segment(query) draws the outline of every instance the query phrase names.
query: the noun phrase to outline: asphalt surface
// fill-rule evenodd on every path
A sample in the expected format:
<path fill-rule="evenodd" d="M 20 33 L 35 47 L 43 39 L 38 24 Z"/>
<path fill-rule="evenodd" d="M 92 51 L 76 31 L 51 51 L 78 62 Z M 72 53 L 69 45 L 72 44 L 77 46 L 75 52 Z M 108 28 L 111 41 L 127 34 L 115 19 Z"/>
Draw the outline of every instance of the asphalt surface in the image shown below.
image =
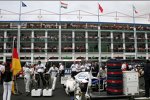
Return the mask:
<path fill-rule="evenodd" d="M 51 97 L 46 97 L 40 96 L 42 97 L 37 97 L 25 96 L 24 82 L 23 79 L 18 79 L 17 84 L 18 82 L 18 87 L 20 92 L 22 92 L 22 94 L 16 95 L 12 95 L 11 99 L 12 98 L 11 100 L 70 100 L 70 97 L 67 95 L 66 94 L 63 87 L 60 83 L 61 82 L 57 82 L 56 84 L 56 88 L 53 92 L 53 96 Z M 2 92 L 3 88 L 2 90 L 2 85 L 0 85 L 0 100 L 4 100 L 2 99 L 2 95 L 3 93 Z"/>
<path fill-rule="evenodd" d="M 70 97 L 67 95 L 66 94 L 63 87 L 58 80 L 57 82 L 55 91 L 53 91 L 53 96 L 51 97 L 46 97 L 40 96 L 42 97 L 37 97 L 25 96 L 24 82 L 23 79 L 19 79 L 17 80 L 19 91 L 23 93 L 22 94 L 16 95 L 12 95 L 11 100 L 70 100 Z M 3 90 L 2 85 L 0 85 L 0 100 L 4 100 L 2 98 Z M 140 82 L 139 86 L 143 89 L 143 85 L 144 87 L 143 83 L 143 79 L 141 79 Z M 127 99 L 108 99 L 110 100 L 129 100 Z M 104 100 L 104 99 L 102 99 L 100 100 Z M 105 100 L 108 100 L 106 98 Z"/>

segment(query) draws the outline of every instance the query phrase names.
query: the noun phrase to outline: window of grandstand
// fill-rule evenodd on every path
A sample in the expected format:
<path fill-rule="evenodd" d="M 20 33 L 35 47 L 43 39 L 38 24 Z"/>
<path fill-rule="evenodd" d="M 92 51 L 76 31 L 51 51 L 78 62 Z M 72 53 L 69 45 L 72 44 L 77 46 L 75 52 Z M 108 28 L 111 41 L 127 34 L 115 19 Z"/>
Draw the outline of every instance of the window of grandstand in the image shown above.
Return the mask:
<path fill-rule="evenodd" d="M 26 57 L 20 57 L 21 60 L 30 60 L 31 58 L 32 57 L 28 57 L 24 56 Z"/>
<path fill-rule="evenodd" d="M 146 59 L 146 57 L 140 56 L 141 57 L 136 57 L 139 59 Z"/>
<path fill-rule="evenodd" d="M 75 32 L 75 41 L 78 42 L 85 42 L 86 38 L 85 40 L 85 33 L 86 32 L 82 31 L 77 32 L 79 31 Z"/>
<path fill-rule="evenodd" d="M 148 52 L 150 52 L 150 45 L 148 45 Z"/>
<path fill-rule="evenodd" d="M 134 59 L 136 58 L 133 56 L 128 56 L 130 57 L 126 57 L 126 59 L 131 59 L 129 60 Z"/>
<path fill-rule="evenodd" d="M 89 43 L 88 46 L 88 52 L 98 52 L 98 43 Z"/>
<path fill-rule="evenodd" d="M 101 46 L 101 51 L 104 52 L 111 52 L 111 43 L 102 43 Z"/>
<path fill-rule="evenodd" d="M 104 43 L 110 43 L 111 41 L 110 32 L 101 32 L 101 42 Z"/>
<path fill-rule="evenodd" d="M 133 42 L 134 44 L 134 33 L 133 32 L 129 32 L 127 33 L 126 31 L 125 36 L 125 40 L 126 44 L 128 42 Z"/>
<path fill-rule="evenodd" d="M 62 33 L 61 35 L 62 39 L 62 43 L 63 41 L 66 42 L 71 42 L 72 44 L 72 31 L 63 31 L 60 33 Z"/>
<path fill-rule="evenodd" d="M 113 47 L 114 46 L 113 52 L 123 52 L 123 43 L 114 43 Z"/>
<path fill-rule="evenodd" d="M 117 59 L 123 59 L 123 57 L 114 57 Z"/>
<path fill-rule="evenodd" d="M 3 60 L 3 57 L 0 57 L 0 60 Z"/>
<path fill-rule="evenodd" d="M 1 29 L 6 28 L 10 28 L 10 23 L 0 23 L 0 27 Z"/>
<path fill-rule="evenodd" d="M 53 56 L 48 59 L 58 59 L 58 57 L 55 57 Z"/>
<path fill-rule="evenodd" d="M 75 58 L 77 59 L 85 59 L 85 57 L 80 57 L 82 56 Z"/>
<path fill-rule="evenodd" d="M 47 39 L 48 37 L 48 42 L 53 41 L 57 41 L 58 43 L 58 33 L 60 32 L 56 31 L 48 31 L 48 35 Z"/>
<path fill-rule="evenodd" d="M 64 52 L 72 52 L 72 43 L 62 43 L 62 46 L 61 51 Z"/>
<path fill-rule="evenodd" d="M 45 52 L 45 43 L 40 43 L 42 42 L 38 43 L 34 43 L 34 52 Z"/>
<path fill-rule="evenodd" d="M 147 33 L 147 42 L 150 43 L 150 33 Z"/>
<path fill-rule="evenodd" d="M 0 53 L 3 53 L 3 48 L 4 50 L 3 44 L 4 43 L 0 43 Z"/>
<path fill-rule="evenodd" d="M 88 32 L 88 42 L 90 42 L 93 41 L 91 42 L 98 41 L 98 33 L 96 32 Z"/>
<path fill-rule="evenodd" d="M 25 30 L 21 31 L 21 35 L 20 40 L 22 42 L 31 42 L 31 31 L 23 31 Z"/>
<path fill-rule="evenodd" d="M 31 43 L 26 43 L 28 42 L 24 43 L 21 43 L 20 48 L 20 52 L 25 52 L 23 53 L 27 52 L 31 52 Z"/>
<path fill-rule="evenodd" d="M 5 41 L 8 42 L 12 42 L 13 41 L 13 37 L 17 37 L 17 33 L 19 32 L 16 31 L 7 31 L 7 35 Z"/>
<path fill-rule="evenodd" d="M 6 44 L 6 49 L 4 49 L 5 54 L 6 53 L 8 53 L 12 52 L 12 50 L 13 44 L 12 46 L 13 42 L 9 42 L 7 43 Z"/>
<path fill-rule="evenodd" d="M 119 41 L 119 43 L 122 42 L 123 44 L 122 32 L 113 32 L 113 41 L 114 43 L 118 43 Z"/>
<path fill-rule="evenodd" d="M 76 43 L 75 46 L 75 52 L 86 52 L 85 43 Z"/>
<path fill-rule="evenodd" d="M 34 42 L 45 42 L 45 31 L 34 31 Z"/>
<path fill-rule="evenodd" d="M 35 60 L 44 60 L 45 58 L 46 57 L 42 57 L 38 56 L 40 57 L 34 57 Z"/>
<path fill-rule="evenodd" d="M 145 43 L 145 33 L 139 32 L 137 32 L 137 42 L 144 43 Z"/>
<path fill-rule="evenodd" d="M 138 52 L 146 52 L 145 45 L 145 43 L 139 43 L 138 42 L 137 47 Z"/>
<path fill-rule="evenodd" d="M 4 37 L 4 31 L 0 31 L 0 41 L 2 41 Z"/>
<path fill-rule="evenodd" d="M 108 59 L 111 59 L 111 57 L 105 56 L 106 57 L 101 57 L 101 59 L 106 59 L 104 60 Z"/>
<path fill-rule="evenodd" d="M 72 57 L 71 57 L 65 56 L 67 57 L 61 57 L 61 59 L 72 59 Z"/>
<path fill-rule="evenodd" d="M 96 57 L 92 56 L 94 57 L 88 57 L 89 61 L 91 59 L 97 59 L 97 61 L 99 57 Z"/>
<path fill-rule="evenodd" d="M 58 43 L 48 43 L 47 52 L 58 52 Z"/>
<path fill-rule="evenodd" d="M 126 50 L 124 51 L 129 52 L 135 52 L 135 50 L 134 43 L 127 43 L 125 44 L 126 48 L 125 46 Z"/>

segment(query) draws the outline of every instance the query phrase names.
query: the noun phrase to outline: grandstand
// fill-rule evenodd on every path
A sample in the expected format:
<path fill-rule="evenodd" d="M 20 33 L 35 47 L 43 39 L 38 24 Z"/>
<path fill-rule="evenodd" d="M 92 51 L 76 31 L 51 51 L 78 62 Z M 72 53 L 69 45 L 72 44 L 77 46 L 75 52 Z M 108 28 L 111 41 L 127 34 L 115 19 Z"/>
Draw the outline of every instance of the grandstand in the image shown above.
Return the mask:
<path fill-rule="evenodd" d="M 20 57 L 21 61 L 29 61 L 34 63 L 40 60 L 45 63 L 48 59 L 59 60 L 70 60 L 83 59 L 88 60 L 95 59 L 99 60 L 101 56 L 101 61 L 105 61 L 110 58 L 127 59 L 150 59 L 150 24 L 141 24 L 121 23 L 99 22 L 91 22 L 71 21 L 21 21 L 20 44 Z M 17 28 L 19 21 L 0 21 L 0 55 L 1 53 L 0 61 L 4 61 L 10 57 L 12 53 L 13 36 L 17 36 L 18 32 L 18 28 Z"/>

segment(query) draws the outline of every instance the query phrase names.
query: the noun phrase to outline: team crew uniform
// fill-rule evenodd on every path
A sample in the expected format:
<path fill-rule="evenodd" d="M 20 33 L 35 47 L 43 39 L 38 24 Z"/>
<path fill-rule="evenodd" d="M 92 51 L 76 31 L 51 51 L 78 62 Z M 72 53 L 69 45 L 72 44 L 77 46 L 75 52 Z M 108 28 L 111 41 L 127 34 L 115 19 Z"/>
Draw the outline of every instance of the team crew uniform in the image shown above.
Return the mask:
<path fill-rule="evenodd" d="M 51 67 L 50 67 L 49 71 L 46 73 L 49 73 L 51 76 L 51 80 L 52 88 L 54 91 L 55 87 L 56 81 L 58 73 L 58 68 L 54 65 Z"/>
<path fill-rule="evenodd" d="M 30 92 L 30 87 L 31 77 L 31 73 L 32 71 L 29 67 L 31 66 L 26 66 L 24 67 L 23 68 L 24 74 L 25 88 L 25 92 L 29 94 Z"/>
<path fill-rule="evenodd" d="M 46 84 L 46 83 L 44 79 L 43 74 L 46 68 L 42 63 L 41 65 L 41 61 L 38 61 L 38 65 L 36 66 L 37 74 L 38 72 L 42 81 L 44 87 Z M 38 82 L 38 86 L 40 86 L 40 79 Z"/>

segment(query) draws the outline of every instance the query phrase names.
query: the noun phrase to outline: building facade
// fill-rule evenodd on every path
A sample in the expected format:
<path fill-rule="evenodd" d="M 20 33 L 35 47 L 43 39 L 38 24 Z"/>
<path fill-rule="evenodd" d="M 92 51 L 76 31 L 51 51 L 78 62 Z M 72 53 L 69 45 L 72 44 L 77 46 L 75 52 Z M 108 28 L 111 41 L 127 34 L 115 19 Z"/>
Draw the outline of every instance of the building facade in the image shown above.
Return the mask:
<path fill-rule="evenodd" d="M 20 30 L 20 61 L 29 61 L 33 63 L 38 62 L 36 61 L 40 60 L 44 63 L 50 59 L 61 60 L 66 60 L 64 59 L 70 60 L 83 59 L 87 60 L 96 59 L 100 61 L 105 61 L 110 58 L 127 59 L 150 59 L 150 24 L 137 24 L 123 23 L 119 23 L 85 22 L 74 22 L 64 21 L 60 22 L 50 21 L 40 21 L 42 22 L 34 21 L 22 21 Z M 13 36 L 17 37 L 18 33 L 18 23 L 20 22 L 14 21 L 1 21 L 0 24 L 0 61 L 6 61 L 6 59 L 10 58 L 12 54 L 13 40 Z"/>

